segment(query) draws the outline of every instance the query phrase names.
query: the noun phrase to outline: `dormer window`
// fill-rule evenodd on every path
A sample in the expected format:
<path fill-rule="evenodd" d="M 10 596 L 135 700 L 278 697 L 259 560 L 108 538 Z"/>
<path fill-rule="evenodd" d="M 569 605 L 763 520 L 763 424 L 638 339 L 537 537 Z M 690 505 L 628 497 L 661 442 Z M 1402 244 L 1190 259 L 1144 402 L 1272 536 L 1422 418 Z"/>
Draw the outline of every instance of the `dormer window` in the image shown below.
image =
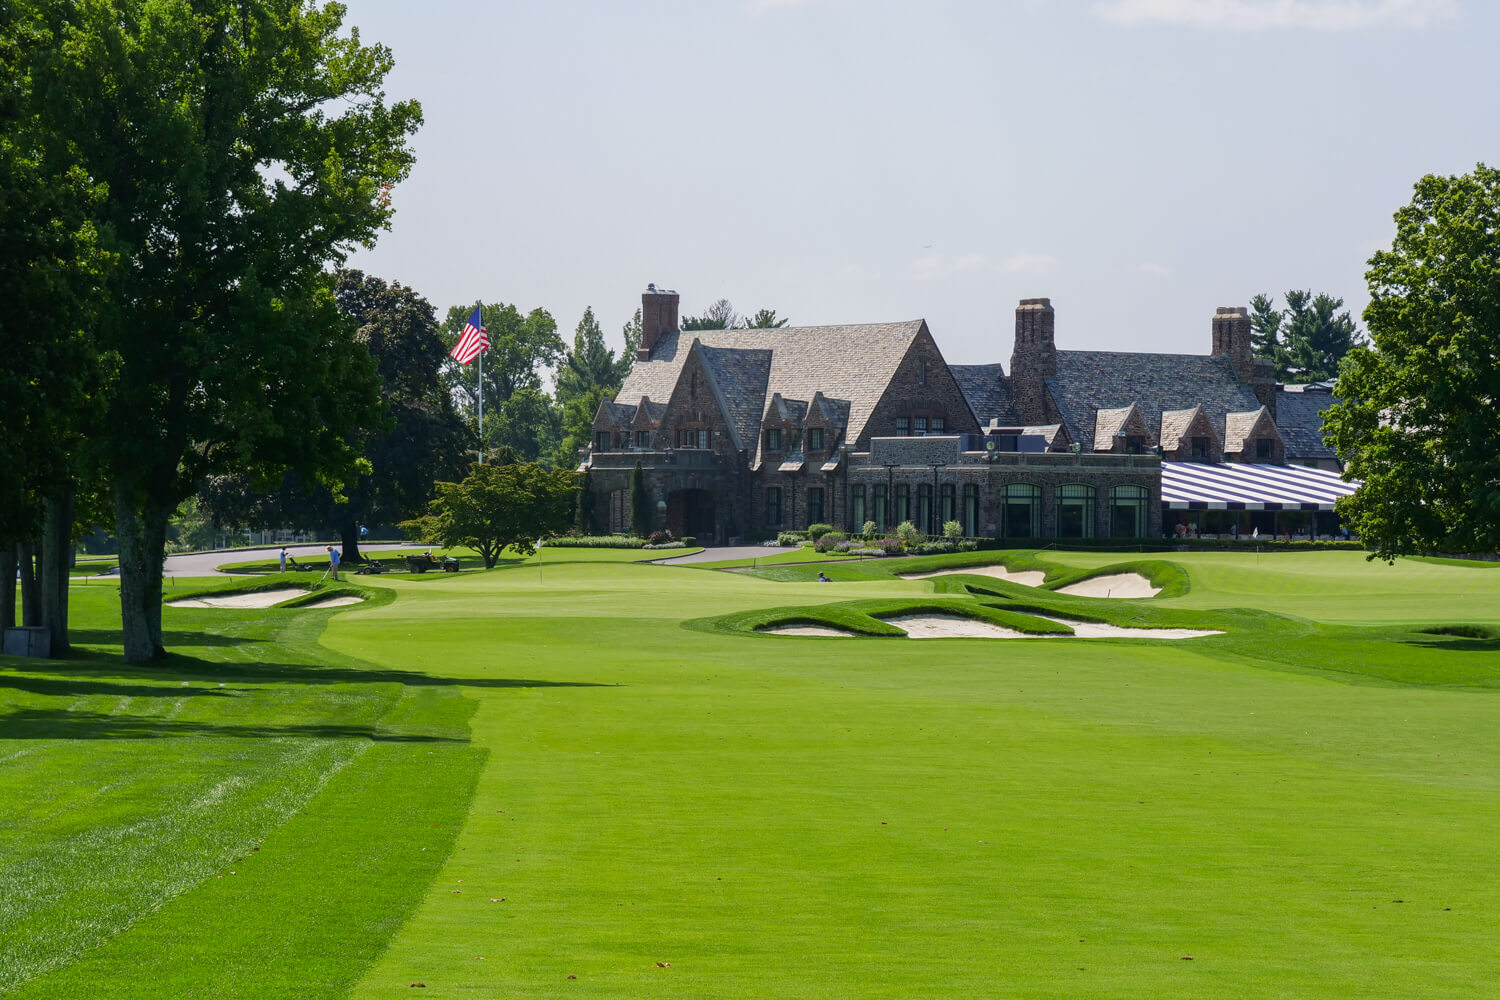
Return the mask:
<path fill-rule="evenodd" d="M 771 451 L 778 452 L 782 450 L 782 431 L 778 428 L 770 428 L 765 433 L 765 447 L 767 451 Z"/>
<path fill-rule="evenodd" d="M 598 431 L 595 435 L 594 451 L 599 452 L 605 452 L 610 450 L 612 439 L 611 431 Z"/>
<path fill-rule="evenodd" d="M 1145 453 L 1145 436 L 1135 435 L 1126 436 L 1125 447 L 1126 454 L 1138 455 Z"/>
<path fill-rule="evenodd" d="M 637 430 L 635 433 L 635 444 L 637 448 L 645 449 L 649 447 L 650 443 L 650 432 L 646 430 Z"/>
<path fill-rule="evenodd" d="M 1210 438 L 1206 437 L 1194 437 L 1191 439 L 1190 452 L 1190 457 L 1194 459 L 1207 459 L 1209 455 Z"/>
<path fill-rule="evenodd" d="M 1274 440 L 1267 438 L 1258 438 L 1255 443 L 1256 445 L 1256 459 L 1269 460 L 1273 458 L 1274 450 Z"/>
<path fill-rule="evenodd" d="M 824 450 L 824 429 L 820 427 L 808 428 L 807 435 L 807 451 L 820 452 Z"/>

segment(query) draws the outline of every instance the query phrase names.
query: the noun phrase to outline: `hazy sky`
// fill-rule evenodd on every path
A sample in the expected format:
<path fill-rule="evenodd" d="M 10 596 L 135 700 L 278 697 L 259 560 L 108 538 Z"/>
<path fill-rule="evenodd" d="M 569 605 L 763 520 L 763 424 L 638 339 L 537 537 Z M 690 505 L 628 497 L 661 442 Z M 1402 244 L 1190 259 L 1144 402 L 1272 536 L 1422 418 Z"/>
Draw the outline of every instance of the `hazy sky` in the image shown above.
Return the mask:
<path fill-rule="evenodd" d="M 1457 174 L 1500 159 L 1500 92 L 1495 75 L 1500 5 L 1489 0 L 1008 0 L 905 3 L 858 0 L 701 0 L 625 3 L 348 0 L 349 21 L 396 54 L 388 95 L 419 98 L 425 110 L 415 171 L 396 191 L 394 229 L 353 264 L 413 286 L 439 309 L 478 298 L 549 310 L 567 337 L 590 304 L 614 343 L 648 281 L 680 290 L 684 315 L 726 296 L 742 314 L 769 306 L 799 325 L 926 319 L 950 362 L 1009 361 L 1016 299 L 1048 295 L 1056 309 L 1059 347 L 1207 353 L 1214 307 L 1245 304 L 1254 293 L 1302 286 L 1343 296 L 1356 315 L 1365 306 L 1364 260 L 1393 235 L 1392 217 L 1423 173 Z"/>

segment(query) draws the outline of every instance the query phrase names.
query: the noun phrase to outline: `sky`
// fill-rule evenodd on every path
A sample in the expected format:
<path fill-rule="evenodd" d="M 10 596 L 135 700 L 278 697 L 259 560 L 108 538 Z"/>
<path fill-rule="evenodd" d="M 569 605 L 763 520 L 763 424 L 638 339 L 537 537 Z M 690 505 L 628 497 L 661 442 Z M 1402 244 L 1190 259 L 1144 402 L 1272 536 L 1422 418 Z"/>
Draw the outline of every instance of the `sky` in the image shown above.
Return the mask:
<path fill-rule="evenodd" d="M 1052 299 L 1058 348 L 1208 353 L 1213 310 L 1299 287 L 1342 297 L 1357 319 L 1366 302 L 1365 261 L 1393 238 L 1393 218 L 1423 174 L 1457 174 L 1500 161 L 1500 90 L 1493 75 L 1500 6 L 1492 0 L 697 0 L 618 3 L 347 0 L 348 22 L 395 54 L 387 96 L 420 100 L 425 116 L 412 175 L 395 189 L 393 228 L 350 265 L 414 287 L 439 309 L 483 299 L 548 310 L 567 340 L 590 305 L 615 345 L 648 282 L 680 291 L 683 316 L 727 297 L 742 315 L 769 307 L 798 326 L 925 319 L 950 363 L 1009 362 L 1018 298 Z"/>

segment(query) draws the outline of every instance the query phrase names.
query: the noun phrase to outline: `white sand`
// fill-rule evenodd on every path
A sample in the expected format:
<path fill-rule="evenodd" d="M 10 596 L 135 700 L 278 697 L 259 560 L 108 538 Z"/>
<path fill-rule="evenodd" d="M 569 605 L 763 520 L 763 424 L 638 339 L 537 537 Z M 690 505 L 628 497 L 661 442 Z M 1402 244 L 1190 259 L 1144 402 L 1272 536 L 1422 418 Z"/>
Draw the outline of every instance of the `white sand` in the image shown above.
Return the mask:
<path fill-rule="evenodd" d="M 350 595 L 341 595 L 310 602 L 299 606 L 305 608 L 313 607 L 320 608 L 328 608 L 346 606 L 362 603 L 363 599 L 359 597 Z"/>
<path fill-rule="evenodd" d="M 965 574 L 986 576 L 1030 587 L 1040 587 L 1045 579 L 1045 573 L 1041 571 L 1029 571 L 1011 572 L 1002 565 L 965 567 L 922 573 L 902 574 L 902 579 L 924 579 L 950 575 Z"/>
<path fill-rule="evenodd" d="M 769 627 L 757 630 L 766 633 L 783 635 L 833 637 L 853 637 L 854 633 L 838 629 L 819 626 L 798 626 L 787 625 Z"/>
<path fill-rule="evenodd" d="M 885 619 L 908 633 L 911 638 L 975 637 L 1012 639 L 1079 638 L 1132 638 L 1183 639 L 1222 634 L 1218 631 L 1160 628 L 1125 628 L 1112 625 L 1041 616 L 1047 620 L 1070 626 L 1074 632 L 1073 636 L 1031 634 L 981 621 L 957 616 L 931 615 L 914 615 Z"/>
<path fill-rule="evenodd" d="M 1136 573 L 1100 575 L 1062 588 L 1056 592 L 1070 595 L 1097 598 L 1150 598 L 1160 593 L 1161 588 L 1153 587 L 1145 577 Z"/>
<path fill-rule="evenodd" d="M 307 591 L 300 589 L 278 589 L 180 600 L 168 602 L 170 606 L 179 607 L 212 608 L 251 608 L 255 609 L 268 608 L 287 600 L 305 595 Z"/>

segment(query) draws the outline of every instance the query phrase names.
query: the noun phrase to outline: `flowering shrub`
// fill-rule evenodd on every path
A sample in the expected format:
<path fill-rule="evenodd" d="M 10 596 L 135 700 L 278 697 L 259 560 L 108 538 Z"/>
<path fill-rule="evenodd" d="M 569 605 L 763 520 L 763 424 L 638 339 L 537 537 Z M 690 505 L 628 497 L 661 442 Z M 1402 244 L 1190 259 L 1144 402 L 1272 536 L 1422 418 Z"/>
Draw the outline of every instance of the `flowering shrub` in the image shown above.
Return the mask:
<path fill-rule="evenodd" d="M 902 522 L 897 528 L 897 534 L 904 543 L 910 546 L 921 544 L 925 539 L 925 535 L 915 527 L 912 521 L 908 520 Z"/>
<path fill-rule="evenodd" d="M 878 527 L 873 520 L 866 520 L 862 527 L 862 533 L 864 537 L 869 538 L 875 536 L 878 532 Z"/>
<path fill-rule="evenodd" d="M 905 543 L 901 538 L 887 538 L 877 541 L 876 546 L 882 555 L 900 555 L 904 551 Z"/>
<path fill-rule="evenodd" d="M 959 521 L 951 520 L 944 523 L 942 529 L 944 537 L 955 542 L 963 536 L 963 528 Z"/>
<path fill-rule="evenodd" d="M 830 530 L 821 534 L 814 543 L 815 550 L 820 553 L 834 552 L 839 543 L 845 543 L 847 548 L 847 537 L 841 532 Z"/>

